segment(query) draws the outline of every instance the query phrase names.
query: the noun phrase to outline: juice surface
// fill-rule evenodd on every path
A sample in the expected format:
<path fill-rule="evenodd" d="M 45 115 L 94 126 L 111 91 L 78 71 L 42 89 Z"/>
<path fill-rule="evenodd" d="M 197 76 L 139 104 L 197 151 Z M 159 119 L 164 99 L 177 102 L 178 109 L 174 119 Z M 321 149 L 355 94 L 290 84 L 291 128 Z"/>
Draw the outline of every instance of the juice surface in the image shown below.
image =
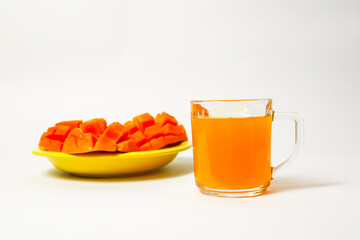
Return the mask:
<path fill-rule="evenodd" d="M 240 118 L 232 117 L 224 118 L 193 116 L 192 122 L 193 145 L 195 178 L 198 185 L 202 185 L 209 188 L 234 190 L 239 189 L 248 189 L 258 187 L 269 184 L 271 177 L 270 149 L 271 147 L 271 132 L 272 116 Z"/>

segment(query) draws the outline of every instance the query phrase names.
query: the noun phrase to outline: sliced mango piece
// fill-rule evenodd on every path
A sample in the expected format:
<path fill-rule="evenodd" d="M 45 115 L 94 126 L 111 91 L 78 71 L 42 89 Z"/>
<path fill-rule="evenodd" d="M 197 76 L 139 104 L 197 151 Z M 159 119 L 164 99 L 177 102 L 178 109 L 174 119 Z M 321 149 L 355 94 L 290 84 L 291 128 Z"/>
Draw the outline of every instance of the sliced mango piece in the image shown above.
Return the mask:
<path fill-rule="evenodd" d="M 126 140 L 117 144 L 116 146 L 118 151 L 123 152 L 131 152 L 136 150 L 136 146 L 133 140 L 131 139 L 127 139 L 129 140 Z"/>
<path fill-rule="evenodd" d="M 122 138 L 125 133 L 126 135 L 126 128 L 118 122 L 113 122 L 115 123 L 110 124 L 106 129 L 103 134 L 105 136 L 111 139 L 115 140 L 115 142 L 118 142 L 120 138 Z"/>
<path fill-rule="evenodd" d="M 146 151 L 153 150 L 153 149 L 152 145 L 148 142 L 147 142 L 143 144 L 139 147 L 137 147 L 137 151 Z"/>
<path fill-rule="evenodd" d="M 107 127 L 107 121 L 102 118 L 96 118 L 87 121 L 80 124 L 80 128 L 82 129 L 84 133 L 91 133 L 97 137 L 99 137 L 104 132 Z"/>
<path fill-rule="evenodd" d="M 145 128 L 152 126 L 155 122 L 153 117 L 148 113 L 144 113 L 144 114 L 139 115 L 133 118 L 133 122 L 141 132 L 144 132 Z"/>
<path fill-rule="evenodd" d="M 129 136 L 134 142 L 137 147 L 139 147 L 144 144 L 144 143 L 148 141 L 147 140 L 143 133 L 140 131 L 138 131 L 133 134 Z"/>
<path fill-rule="evenodd" d="M 161 125 L 156 123 L 155 124 L 151 126 L 146 128 L 144 132 L 144 134 L 148 141 L 154 138 L 156 138 L 164 135 L 163 134 L 161 131 L 160 133 Z"/>
<path fill-rule="evenodd" d="M 160 131 L 164 136 L 169 135 L 181 135 L 185 134 L 186 135 L 185 129 L 183 125 L 176 126 L 169 124 L 167 124 L 161 128 Z"/>
<path fill-rule="evenodd" d="M 138 127 L 131 121 L 127 121 L 123 126 L 124 126 L 126 130 L 129 134 L 133 134 L 138 131 L 139 131 Z"/>
<path fill-rule="evenodd" d="M 168 135 L 166 136 L 164 136 L 164 140 L 166 144 L 167 145 L 183 141 L 187 140 L 188 139 L 184 136 Z"/>
<path fill-rule="evenodd" d="M 59 152 L 61 151 L 63 146 L 63 142 L 49 138 L 49 135 L 46 131 L 41 137 L 39 144 L 39 148 L 42 148 L 48 151 L 52 151 Z"/>
<path fill-rule="evenodd" d="M 165 112 L 160 113 L 162 114 L 157 114 L 156 118 L 155 119 L 155 123 L 160 124 L 158 125 L 163 126 L 167 124 L 170 124 L 175 126 L 178 125 L 178 120 L 177 122 L 176 118 Z"/>
<path fill-rule="evenodd" d="M 153 138 L 154 139 L 150 140 L 150 143 L 153 149 L 156 150 L 161 148 L 165 146 L 166 144 L 167 146 L 167 144 L 163 136 L 159 136 L 161 137 Z"/>
<path fill-rule="evenodd" d="M 114 139 L 107 137 L 103 135 L 100 135 L 94 147 L 94 151 L 107 151 L 112 152 L 116 151 L 116 141 Z"/>
<path fill-rule="evenodd" d="M 209 111 L 205 108 L 199 104 L 193 104 L 192 113 L 193 116 L 209 116 Z"/>
<path fill-rule="evenodd" d="M 84 153 L 93 151 L 94 145 L 97 140 L 96 136 L 91 133 L 84 133 L 82 129 L 80 128 L 76 128 L 72 130 L 71 130 L 63 145 L 62 152 L 72 154 L 80 153 Z"/>

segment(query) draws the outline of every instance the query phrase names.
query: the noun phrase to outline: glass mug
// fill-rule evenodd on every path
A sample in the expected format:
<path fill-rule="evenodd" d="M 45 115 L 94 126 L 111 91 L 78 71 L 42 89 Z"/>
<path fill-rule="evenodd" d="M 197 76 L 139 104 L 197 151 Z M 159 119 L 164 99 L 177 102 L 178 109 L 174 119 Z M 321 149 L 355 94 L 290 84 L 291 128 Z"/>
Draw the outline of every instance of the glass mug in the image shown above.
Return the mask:
<path fill-rule="evenodd" d="M 303 120 L 300 114 L 287 112 L 274 112 L 271 99 L 251 99 L 247 100 L 206 100 L 202 101 L 198 100 L 191 101 L 191 120 L 193 144 L 194 170 L 196 184 L 202 193 L 213 196 L 230 197 L 247 197 L 259 195 L 265 192 L 270 184 L 272 178 L 276 177 L 280 172 L 297 158 L 303 147 Z M 272 120 L 283 119 L 291 120 L 295 122 L 295 145 L 292 153 L 289 158 L 279 165 L 275 167 L 271 167 L 271 136 Z"/>

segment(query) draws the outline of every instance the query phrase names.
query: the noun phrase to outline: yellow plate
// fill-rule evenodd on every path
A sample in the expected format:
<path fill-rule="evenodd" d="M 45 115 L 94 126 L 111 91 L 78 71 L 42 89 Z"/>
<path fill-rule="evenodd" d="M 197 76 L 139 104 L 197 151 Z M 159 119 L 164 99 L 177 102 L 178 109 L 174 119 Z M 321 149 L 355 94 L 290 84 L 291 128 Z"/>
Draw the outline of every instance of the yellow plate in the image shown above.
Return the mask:
<path fill-rule="evenodd" d="M 74 155 L 57 152 L 43 151 L 39 149 L 35 149 L 31 152 L 37 155 L 47 157 L 52 164 L 58 169 L 74 175 L 86 177 L 111 177 L 130 174 L 143 172 L 157 169 L 168 164 L 176 157 L 178 153 L 191 147 L 191 142 L 186 141 L 176 146 L 158 150 L 124 153 L 104 153 L 98 152 L 94 153 L 78 154 Z"/>

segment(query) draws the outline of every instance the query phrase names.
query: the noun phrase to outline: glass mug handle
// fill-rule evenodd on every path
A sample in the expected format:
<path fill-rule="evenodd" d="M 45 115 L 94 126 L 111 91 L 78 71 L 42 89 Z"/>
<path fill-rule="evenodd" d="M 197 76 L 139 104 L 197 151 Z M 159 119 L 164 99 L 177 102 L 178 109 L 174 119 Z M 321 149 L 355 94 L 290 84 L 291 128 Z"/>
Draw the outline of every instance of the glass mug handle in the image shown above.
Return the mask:
<path fill-rule="evenodd" d="M 304 122 L 300 114 L 299 113 L 289 112 L 273 112 L 273 120 L 289 120 L 294 121 L 295 125 L 295 143 L 294 148 L 290 156 L 283 162 L 277 166 L 276 167 L 272 167 L 272 178 L 278 177 L 281 172 L 286 168 L 292 164 L 299 156 L 302 151 L 303 147 L 304 139 Z"/>

